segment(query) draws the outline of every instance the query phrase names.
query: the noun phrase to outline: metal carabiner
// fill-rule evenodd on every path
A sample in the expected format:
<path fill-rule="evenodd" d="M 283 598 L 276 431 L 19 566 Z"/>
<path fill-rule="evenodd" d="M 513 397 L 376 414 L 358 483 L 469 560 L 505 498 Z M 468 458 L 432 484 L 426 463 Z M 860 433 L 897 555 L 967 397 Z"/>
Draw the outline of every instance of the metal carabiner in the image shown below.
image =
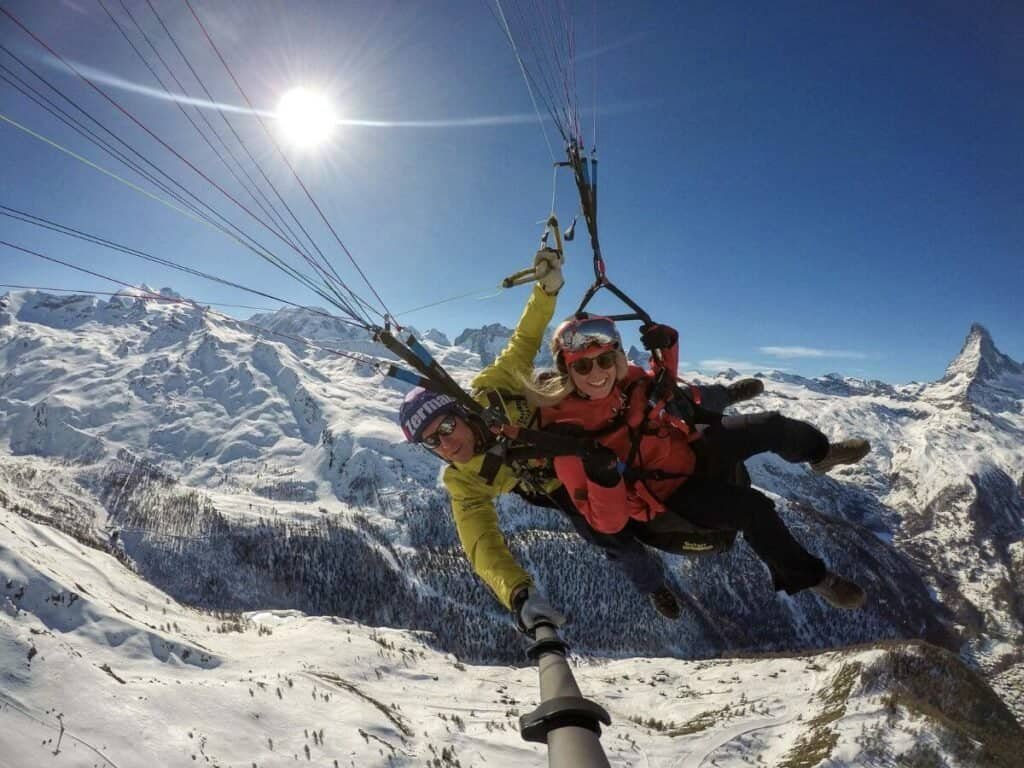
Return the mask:
<path fill-rule="evenodd" d="M 540 240 L 541 246 L 538 250 L 538 254 L 546 252 L 557 255 L 560 259 L 563 258 L 563 249 L 562 236 L 557 217 L 552 213 L 545 222 L 545 227 Z M 533 282 L 541 276 L 537 274 L 536 265 L 518 271 L 504 278 L 501 285 L 504 289 Z M 548 244 L 553 235 L 556 247 L 552 248 Z"/>

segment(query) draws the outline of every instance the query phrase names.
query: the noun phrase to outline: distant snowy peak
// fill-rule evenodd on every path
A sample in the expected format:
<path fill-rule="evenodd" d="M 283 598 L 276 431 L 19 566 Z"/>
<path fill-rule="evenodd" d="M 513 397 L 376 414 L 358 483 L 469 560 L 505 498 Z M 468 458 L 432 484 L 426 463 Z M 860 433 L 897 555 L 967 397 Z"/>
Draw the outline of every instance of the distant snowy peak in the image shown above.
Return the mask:
<path fill-rule="evenodd" d="M 896 388 L 882 381 L 843 376 L 837 373 L 829 373 L 823 376 L 810 378 L 778 371 L 772 371 L 763 374 L 758 372 L 757 376 L 773 381 L 799 386 L 820 394 L 845 397 L 860 396 L 878 396 L 901 397 Z"/>
<path fill-rule="evenodd" d="M 650 357 L 649 353 L 636 347 L 635 345 L 630 345 L 630 346 L 626 353 L 627 360 L 631 363 L 640 367 L 646 367 Z"/>
<path fill-rule="evenodd" d="M 455 345 L 463 347 L 479 355 L 482 365 L 488 365 L 493 362 L 498 353 L 503 349 L 512 336 L 513 330 L 495 322 L 477 329 L 466 329 L 455 338 Z"/>
<path fill-rule="evenodd" d="M 478 355 L 482 366 L 490 365 L 499 353 L 503 350 L 513 335 L 513 330 L 500 324 L 495 323 L 478 328 L 467 328 L 455 338 L 454 344 Z M 550 351 L 550 342 L 552 329 L 548 328 L 543 338 L 539 351 L 534 360 L 535 368 L 553 368 L 554 364 Z"/>
<path fill-rule="evenodd" d="M 286 334 L 320 342 L 368 340 L 370 336 L 366 330 L 332 315 L 324 310 L 316 308 L 284 308 L 271 313 L 254 314 L 247 322 L 275 333 Z"/>
<path fill-rule="evenodd" d="M 829 373 L 824 376 L 814 379 L 824 391 L 842 395 L 891 395 L 895 392 L 892 386 L 884 382 L 877 380 L 846 376 L 836 373 Z"/>
<path fill-rule="evenodd" d="M 974 322 L 959 354 L 947 368 L 943 381 L 965 376 L 974 381 L 984 383 L 993 383 L 1005 375 L 1018 376 L 1024 374 L 1024 367 L 999 351 L 986 328 Z"/>
<path fill-rule="evenodd" d="M 1024 366 L 999 351 L 986 328 L 978 323 L 973 323 L 961 350 L 947 368 L 944 377 L 926 389 L 924 395 L 927 399 L 935 401 L 954 401 L 998 412 L 1007 410 L 1018 411 L 1024 403 Z"/>
<path fill-rule="evenodd" d="M 136 287 L 126 287 L 119 290 L 115 293 L 111 300 L 137 300 L 144 301 L 157 299 L 157 297 L 177 302 L 190 303 L 179 293 L 170 288 L 155 289 L 144 283 Z"/>
<path fill-rule="evenodd" d="M 440 346 L 447 347 L 452 345 L 446 334 L 437 329 L 431 328 L 426 331 L 422 336 L 422 340 L 430 341 Z"/>
<path fill-rule="evenodd" d="M 204 323 L 203 308 L 182 301 L 179 295 L 169 289 L 156 290 L 144 287 L 123 289 L 106 301 L 93 295 L 65 294 L 58 295 L 34 290 L 7 293 L 0 300 L 0 326 L 9 325 L 15 322 L 35 324 L 55 329 L 73 329 L 92 323 L 115 327 L 128 326 L 149 329 L 170 323 L 177 324 L 186 323 L 196 325 Z"/>

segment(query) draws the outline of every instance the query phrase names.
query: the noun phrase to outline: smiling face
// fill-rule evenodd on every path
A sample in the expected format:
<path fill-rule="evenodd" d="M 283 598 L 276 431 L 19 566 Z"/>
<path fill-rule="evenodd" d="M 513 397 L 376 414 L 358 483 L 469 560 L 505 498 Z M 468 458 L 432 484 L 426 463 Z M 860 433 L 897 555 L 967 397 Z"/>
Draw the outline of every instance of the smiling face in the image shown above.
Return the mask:
<path fill-rule="evenodd" d="M 456 463 L 465 463 L 472 459 L 476 452 L 476 438 L 474 432 L 464 419 L 452 413 L 442 413 L 431 420 L 423 430 L 421 442 L 438 441 L 436 447 L 427 446 L 444 460 Z M 445 434 L 448 430 L 440 427 L 449 418 L 454 425 L 449 433 Z"/>
<path fill-rule="evenodd" d="M 587 352 L 575 359 L 568 367 L 568 372 L 572 382 L 578 393 L 592 400 L 599 400 L 609 396 L 615 384 L 617 376 L 617 350 L 600 350 L 596 349 L 592 352 Z"/>

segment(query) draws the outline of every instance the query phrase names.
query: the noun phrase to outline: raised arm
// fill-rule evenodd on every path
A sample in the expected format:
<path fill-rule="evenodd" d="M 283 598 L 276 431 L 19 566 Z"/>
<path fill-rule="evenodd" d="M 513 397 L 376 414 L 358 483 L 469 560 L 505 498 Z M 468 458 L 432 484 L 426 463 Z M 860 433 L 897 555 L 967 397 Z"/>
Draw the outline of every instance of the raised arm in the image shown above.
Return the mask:
<path fill-rule="evenodd" d="M 533 361 L 540 349 L 545 331 L 553 316 L 558 296 L 546 293 L 539 284 L 535 284 L 524 310 L 508 343 L 492 364 L 481 371 L 471 382 L 472 390 L 494 389 L 499 390 L 519 390 L 522 377 L 529 376 L 533 369 Z"/>
<path fill-rule="evenodd" d="M 652 371 L 656 374 L 663 369 L 674 382 L 678 377 L 678 331 L 666 325 L 652 323 L 641 327 L 641 341 L 644 347 L 652 353 L 650 364 Z"/>

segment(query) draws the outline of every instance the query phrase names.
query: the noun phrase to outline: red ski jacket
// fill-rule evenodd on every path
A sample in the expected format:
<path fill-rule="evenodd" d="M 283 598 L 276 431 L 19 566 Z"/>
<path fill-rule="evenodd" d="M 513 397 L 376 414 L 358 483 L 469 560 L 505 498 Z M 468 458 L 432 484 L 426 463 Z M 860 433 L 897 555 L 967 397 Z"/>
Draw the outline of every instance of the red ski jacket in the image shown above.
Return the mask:
<path fill-rule="evenodd" d="M 694 472 L 695 456 L 689 443 L 700 436 L 684 423 L 664 412 L 665 401 L 652 402 L 655 379 L 660 366 L 653 362 L 651 373 L 631 364 L 624 380 L 618 382 L 607 397 L 596 401 L 573 394 L 556 406 L 540 409 L 541 425 L 568 424 L 579 428 L 615 453 L 626 476 L 613 487 L 604 487 L 588 479 L 581 458 L 574 456 L 557 457 L 554 461 L 554 469 L 579 510 L 592 528 L 603 533 L 617 533 L 631 518 L 646 522 L 666 510 L 663 502 Z M 675 373 L 676 348 L 663 355 L 667 371 Z"/>

